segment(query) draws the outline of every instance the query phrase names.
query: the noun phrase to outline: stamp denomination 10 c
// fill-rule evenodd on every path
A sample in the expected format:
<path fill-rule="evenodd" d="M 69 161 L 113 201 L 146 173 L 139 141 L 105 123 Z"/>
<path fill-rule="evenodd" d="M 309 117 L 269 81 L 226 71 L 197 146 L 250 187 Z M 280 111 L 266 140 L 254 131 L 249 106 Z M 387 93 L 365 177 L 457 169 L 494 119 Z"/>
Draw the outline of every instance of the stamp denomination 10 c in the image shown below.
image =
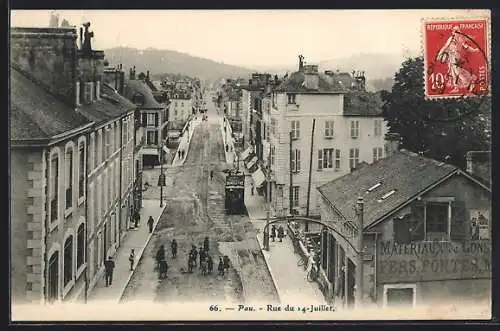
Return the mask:
<path fill-rule="evenodd" d="M 480 95 L 486 95 L 490 93 L 489 32 L 489 18 L 481 19 L 436 19 L 423 21 L 423 38 L 425 97 L 430 99 L 450 97 L 466 97 Z"/>

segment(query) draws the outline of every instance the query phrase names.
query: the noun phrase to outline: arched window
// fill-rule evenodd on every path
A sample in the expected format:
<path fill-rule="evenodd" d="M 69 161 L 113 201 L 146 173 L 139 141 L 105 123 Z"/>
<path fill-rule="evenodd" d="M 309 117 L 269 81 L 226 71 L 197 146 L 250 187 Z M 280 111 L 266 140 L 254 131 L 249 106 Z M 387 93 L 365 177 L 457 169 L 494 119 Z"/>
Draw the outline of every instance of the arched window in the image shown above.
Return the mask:
<path fill-rule="evenodd" d="M 58 287 L 59 279 L 59 251 L 55 251 L 49 258 L 48 267 L 48 298 L 46 298 L 50 301 L 58 300 L 59 290 L 59 285 Z"/>
<path fill-rule="evenodd" d="M 65 286 L 72 280 L 73 274 L 73 236 L 69 236 L 66 240 L 64 244 L 64 263 L 63 268 L 64 286 Z"/>
<path fill-rule="evenodd" d="M 77 254 L 76 258 L 77 262 L 77 269 L 83 265 L 85 257 L 85 249 L 86 245 L 85 240 L 85 227 L 83 222 L 79 227 L 77 231 Z"/>
<path fill-rule="evenodd" d="M 74 170 L 73 163 L 73 148 L 69 148 L 66 150 L 65 165 L 66 163 L 65 174 L 65 189 L 66 203 L 65 208 L 68 209 L 72 208 L 73 192 L 73 174 Z"/>
<path fill-rule="evenodd" d="M 58 217 L 58 206 L 59 174 L 59 159 L 57 154 L 55 154 L 51 157 L 50 166 L 50 183 L 49 187 L 50 201 L 50 218 L 51 222 L 57 221 Z"/>

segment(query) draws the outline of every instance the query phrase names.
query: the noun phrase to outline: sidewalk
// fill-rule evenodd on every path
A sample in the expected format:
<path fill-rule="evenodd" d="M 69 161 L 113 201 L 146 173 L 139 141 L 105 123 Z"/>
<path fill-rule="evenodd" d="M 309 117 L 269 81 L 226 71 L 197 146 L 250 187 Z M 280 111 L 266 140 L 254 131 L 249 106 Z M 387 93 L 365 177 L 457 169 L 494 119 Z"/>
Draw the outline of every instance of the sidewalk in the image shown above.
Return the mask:
<path fill-rule="evenodd" d="M 201 123 L 202 119 L 202 115 L 197 115 L 197 119 L 192 119 L 189 123 L 189 130 L 184 131 L 184 133 L 180 140 L 179 145 L 175 153 L 173 163 L 172 161 L 172 166 L 179 166 L 183 165 L 186 159 L 189 152 L 190 143 L 196 127 Z M 184 158 L 179 158 L 178 151 L 180 150 L 184 150 L 185 154 Z"/>
<path fill-rule="evenodd" d="M 257 239 L 261 248 L 269 270 L 278 293 L 281 302 L 288 304 L 298 303 L 301 304 L 327 304 L 326 300 L 315 282 L 309 282 L 306 277 L 306 271 L 301 267 L 297 266 L 298 255 L 294 254 L 293 244 L 287 235 L 282 242 L 274 242 L 270 241 L 270 251 L 263 250 L 263 230 L 266 222 L 265 219 L 266 215 L 264 198 L 256 194 L 251 195 L 250 183 L 246 183 L 245 188 L 245 203 L 251 221 L 258 230 Z"/>
<path fill-rule="evenodd" d="M 140 211 L 141 217 L 138 230 L 130 230 L 118 249 L 114 256 L 115 268 L 113 275 L 113 284 L 107 288 L 105 285 L 104 272 L 100 277 L 91 293 L 89 295 L 89 301 L 100 300 L 112 301 L 118 303 L 134 272 L 130 271 L 130 267 L 128 259 L 131 249 L 135 249 L 135 259 L 134 268 L 136 267 L 152 235 L 149 231 L 147 223 L 147 219 L 151 216 L 155 219 L 154 228 L 155 228 L 165 207 L 160 207 L 159 200 L 143 200 L 143 207 Z"/>

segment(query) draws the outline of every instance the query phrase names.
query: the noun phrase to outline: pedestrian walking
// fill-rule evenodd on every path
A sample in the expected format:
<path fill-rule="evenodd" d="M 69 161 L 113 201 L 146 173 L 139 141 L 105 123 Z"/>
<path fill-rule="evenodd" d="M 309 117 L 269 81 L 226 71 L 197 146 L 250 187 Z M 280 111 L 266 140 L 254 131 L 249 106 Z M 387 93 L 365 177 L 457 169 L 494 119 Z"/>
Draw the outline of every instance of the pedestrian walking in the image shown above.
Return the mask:
<path fill-rule="evenodd" d="M 226 144 L 226 152 L 229 152 L 229 145 Z"/>
<path fill-rule="evenodd" d="M 178 158 L 181 158 L 181 150 L 178 150 Z"/>
<path fill-rule="evenodd" d="M 210 180 L 213 180 L 214 171 L 212 169 L 210 172 Z"/>
<path fill-rule="evenodd" d="M 193 245 L 192 248 L 191 252 L 192 254 L 194 265 L 195 266 L 197 266 L 197 262 L 198 252 L 195 245 Z"/>
<path fill-rule="evenodd" d="M 278 229 L 278 237 L 280 242 L 282 242 L 282 240 L 284 236 L 284 228 L 280 225 Z"/>
<path fill-rule="evenodd" d="M 201 263 L 204 259 L 206 255 L 202 247 L 200 245 L 198 253 L 200 264 L 200 268 L 202 267 L 201 264 Z"/>
<path fill-rule="evenodd" d="M 204 245 L 203 243 L 204 249 L 207 253 L 208 256 L 209 248 L 209 238 L 208 236 L 204 238 Z"/>
<path fill-rule="evenodd" d="M 159 279 L 162 279 L 167 278 L 168 268 L 168 264 L 166 260 L 161 260 L 159 264 Z"/>
<path fill-rule="evenodd" d="M 175 239 L 173 239 L 171 245 L 172 258 L 175 259 L 177 254 L 177 243 Z"/>
<path fill-rule="evenodd" d="M 275 225 L 272 225 L 271 229 L 271 233 L 270 236 L 273 242 L 275 241 L 276 233 L 276 229 Z"/>
<path fill-rule="evenodd" d="M 206 276 L 207 275 L 208 267 L 208 263 L 207 258 L 205 258 L 200 261 L 200 267 L 202 276 Z"/>
<path fill-rule="evenodd" d="M 189 253 L 188 260 L 188 272 L 191 273 L 193 272 L 194 265 L 194 261 L 193 257 L 191 253 Z"/>
<path fill-rule="evenodd" d="M 251 183 L 251 195 L 254 196 L 254 192 L 255 188 L 254 183 Z"/>
<path fill-rule="evenodd" d="M 135 228 L 138 228 L 138 226 L 140 219 L 140 214 L 137 209 L 136 211 L 135 209 L 134 215 L 135 225 L 134 223 Z"/>
<path fill-rule="evenodd" d="M 228 270 L 230 265 L 230 261 L 228 256 L 226 255 L 224 255 L 223 260 L 224 268 L 226 273 Z"/>
<path fill-rule="evenodd" d="M 213 260 L 211 256 L 209 255 L 207 255 L 207 270 L 209 274 L 211 274 L 213 270 Z"/>
<path fill-rule="evenodd" d="M 108 287 L 108 285 L 112 285 L 113 273 L 114 267 L 115 269 L 115 264 L 111 257 L 108 257 L 108 261 L 107 259 L 104 263 L 105 269 L 105 273 L 106 287 Z"/>
<path fill-rule="evenodd" d="M 134 249 L 131 249 L 130 255 L 129 255 L 130 271 L 133 271 L 133 267 L 135 259 L 135 253 Z"/>
<path fill-rule="evenodd" d="M 225 272 L 224 271 L 224 264 L 223 259 L 221 256 L 219 261 L 218 268 L 218 275 L 220 276 L 224 276 Z"/>
<path fill-rule="evenodd" d="M 164 245 L 161 245 L 158 250 L 156 254 L 157 269 L 161 268 L 160 267 L 160 262 L 165 259 L 165 256 Z"/>
<path fill-rule="evenodd" d="M 149 233 L 152 233 L 153 231 L 154 220 L 152 216 L 149 216 L 148 222 L 147 222 L 149 229 Z"/>

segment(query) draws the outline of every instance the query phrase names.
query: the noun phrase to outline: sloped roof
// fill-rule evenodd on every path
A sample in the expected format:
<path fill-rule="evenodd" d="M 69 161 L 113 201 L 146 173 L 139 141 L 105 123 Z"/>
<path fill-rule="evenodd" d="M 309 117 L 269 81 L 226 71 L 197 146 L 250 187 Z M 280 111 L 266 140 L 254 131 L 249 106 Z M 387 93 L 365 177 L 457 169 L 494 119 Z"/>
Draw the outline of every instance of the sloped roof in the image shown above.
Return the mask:
<path fill-rule="evenodd" d="M 293 73 L 286 79 L 279 84 L 275 89 L 275 91 L 280 92 L 308 93 L 342 93 L 346 91 L 345 87 L 335 81 L 331 85 L 327 79 L 324 74 L 318 73 L 319 79 L 318 90 L 307 89 L 304 85 L 305 76 L 304 72 L 299 71 Z"/>
<path fill-rule="evenodd" d="M 131 101 L 133 101 L 133 97 L 138 93 L 142 94 L 144 97 L 144 104 L 139 108 L 150 109 L 161 109 L 163 108 L 155 99 L 153 94 L 151 90 L 144 81 L 140 80 L 126 80 L 124 86 L 124 96 Z"/>
<path fill-rule="evenodd" d="M 408 151 L 402 150 L 373 164 L 365 166 L 317 188 L 321 195 L 339 210 L 346 219 L 351 220 L 355 219 L 355 211 L 353 207 L 359 197 L 363 197 L 364 203 L 364 227 L 367 228 L 378 220 L 404 203 L 414 198 L 421 192 L 457 170 L 457 167 L 424 157 Z M 380 197 L 395 189 L 396 192 L 384 200 L 379 202 Z M 378 183 L 382 184 L 370 192 L 366 191 Z"/>
<path fill-rule="evenodd" d="M 10 140 L 38 139 L 49 138 L 77 128 L 91 123 L 89 120 L 61 101 L 40 87 L 37 84 L 15 68 L 11 67 L 11 103 Z"/>
<path fill-rule="evenodd" d="M 95 100 L 91 105 L 83 105 L 78 108 L 78 112 L 80 113 L 88 119 L 96 123 L 105 122 L 118 117 L 136 108 L 136 105 L 131 102 L 127 99 L 119 94 L 108 84 L 102 84 L 101 89 L 101 100 Z"/>
<path fill-rule="evenodd" d="M 383 103 L 381 96 L 379 92 L 355 91 L 350 91 L 344 95 L 344 115 L 351 116 L 381 116 Z"/>

